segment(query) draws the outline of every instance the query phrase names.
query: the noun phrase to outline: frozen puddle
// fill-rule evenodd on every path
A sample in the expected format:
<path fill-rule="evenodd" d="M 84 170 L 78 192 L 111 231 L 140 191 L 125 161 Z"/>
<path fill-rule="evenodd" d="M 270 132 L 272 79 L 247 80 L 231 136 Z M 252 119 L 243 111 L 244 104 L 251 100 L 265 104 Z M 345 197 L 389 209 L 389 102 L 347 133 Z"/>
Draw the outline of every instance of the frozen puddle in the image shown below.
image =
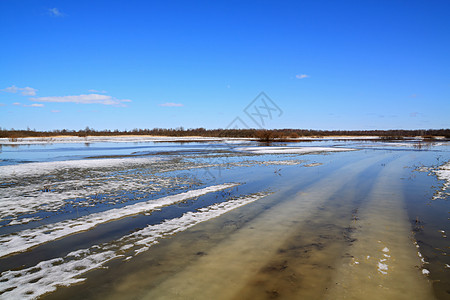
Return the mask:
<path fill-rule="evenodd" d="M 353 151 L 357 149 L 345 148 L 319 147 L 242 147 L 240 148 L 236 148 L 237 151 L 241 151 L 254 153 L 259 154 L 306 154 L 310 153 L 331 152 Z"/>
<path fill-rule="evenodd" d="M 134 256 L 147 250 L 163 238 L 185 230 L 200 223 L 219 216 L 227 212 L 265 197 L 268 193 L 256 193 L 206 207 L 194 212 L 188 212 L 179 218 L 167 220 L 159 224 L 148 226 L 131 234 L 127 235 L 116 241 L 90 247 L 89 249 L 83 249 L 72 252 L 62 258 L 57 258 L 41 262 L 35 266 L 16 271 L 5 271 L 0 276 L 0 297 L 6 299 L 33 299 L 55 290 L 59 286 L 66 286 L 84 281 L 86 279 L 78 277 L 91 270 L 102 267 L 106 262 L 119 257 L 129 260 Z"/>
<path fill-rule="evenodd" d="M 25 251 L 33 247 L 76 233 L 89 230 L 100 224 L 146 212 L 176 203 L 187 199 L 197 197 L 212 192 L 218 191 L 239 185 L 235 183 L 224 184 L 207 187 L 202 189 L 192 190 L 179 194 L 151 200 L 145 202 L 141 202 L 131 205 L 85 216 L 76 219 L 68 220 L 31 229 L 25 230 L 2 236 L 0 236 L 0 243 L 2 246 L 0 249 L 0 258 L 15 253 Z"/>
<path fill-rule="evenodd" d="M 417 254 L 417 250 L 413 241 L 410 226 L 406 212 L 403 207 L 403 200 L 402 187 L 399 179 L 402 161 L 398 160 L 385 167 L 375 183 L 368 197 L 366 205 L 361 208 L 360 218 L 354 225 L 356 230 L 352 237 L 354 241 L 348 248 L 346 255 L 338 265 L 330 290 L 327 295 L 327 299 L 433 299 L 430 283 L 423 274 L 427 274 L 427 270 L 422 267 L 423 263 Z"/>

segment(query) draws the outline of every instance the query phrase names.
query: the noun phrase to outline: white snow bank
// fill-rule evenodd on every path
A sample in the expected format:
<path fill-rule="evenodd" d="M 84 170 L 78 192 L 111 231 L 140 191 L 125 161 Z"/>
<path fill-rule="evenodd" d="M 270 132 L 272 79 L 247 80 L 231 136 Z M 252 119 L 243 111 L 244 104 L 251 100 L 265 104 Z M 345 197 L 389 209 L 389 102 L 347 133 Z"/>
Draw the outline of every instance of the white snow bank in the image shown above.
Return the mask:
<path fill-rule="evenodd" d="M 41 262 L 35 266 L 16 271 L 5 271 L 0 276 L 0 289 L 1 297 L 7 299 L 34 299 L 46 293 L 54 291 L 59 286 L 67 286 L 84 281 L 80 276 L 89 271 L 100 267 L 112 259 L 123 256 L 124 251 L 130 251 L 134 248 L 134 256 L 147 250 L 160 239 L 185 230 L 207 220 L 217 217 L 230 211 L 265 197 L 268 193 L 258 193 L 251 195 L 245 196 L 230 200 L 223 203 L 218 203 L 201 209 L 195 212 L 189 212 L 178 218 L 167 220 L 159 224 L 151 225 L 132 234 L 124 236 L 119 240 L 104 244 L 100 246 L 96 245 L 88 249 L 83 249 L 72 252 L 63 258 L 57 258 Z M 133 256 L 127 256 L 127 260 Z"/>
<path fill-rule="evenodd" d="M 150 158 L 130 158 L 96 159 L 73 160 L 65 161 L 41 162 L 12 165 L 0 166 L 0 178 L 24 176 L 39 176 L 48 173 L 68 169 L 79 169 L 100 168 L 123 167 L 127 167 L 135 165 L 150 164 L 163 160 L 160 158 L 152 157 Z"/>
<path fill-rule="evenodd" d="M 320 147 L 240 147 L 235 149 L 239 151 L 250 152 L 260 154 L 305 154 L 309 153 L 330 152 L 353 151 L 357 149 L 344 148 Z"/>
<path fill-rule="evenodd" d="M 191 198 L 232 187 L 239 185 L 235 183 L 227 183 L 189 191 L 183 193 L 138 203 L 120 208 L 111 209 L 107 211 L 92 214 L 75 219 L 63 221 L 53 224 L 45 225 L 37 228 L 29 229 L 2 236 L 0 236 L 0 258 L 15 253 L 25 251 L 33 247 L 76 233 L 89 230 L 100 224 L 145 212 L 169 205 Z"/>

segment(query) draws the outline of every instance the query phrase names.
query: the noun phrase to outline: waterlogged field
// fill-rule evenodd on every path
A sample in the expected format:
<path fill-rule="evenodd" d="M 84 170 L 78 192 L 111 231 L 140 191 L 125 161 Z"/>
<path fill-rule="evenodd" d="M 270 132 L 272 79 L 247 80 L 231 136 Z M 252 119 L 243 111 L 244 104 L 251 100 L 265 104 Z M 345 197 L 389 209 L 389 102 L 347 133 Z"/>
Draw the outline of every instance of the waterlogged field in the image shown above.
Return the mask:
<path fill-rule="evenodd" d="M 387 142 L 371 140 L 315 140 L 284 144 L 261 145 L 247 140 L 148 138 L 91 138 L 27 139 L 11 142 L 3 139 L 0 152 L 0 299 L 352 299 L 450 299 L 449 223 L 450 143 L 444 141 L 431 143 L 415 141 Z"/>

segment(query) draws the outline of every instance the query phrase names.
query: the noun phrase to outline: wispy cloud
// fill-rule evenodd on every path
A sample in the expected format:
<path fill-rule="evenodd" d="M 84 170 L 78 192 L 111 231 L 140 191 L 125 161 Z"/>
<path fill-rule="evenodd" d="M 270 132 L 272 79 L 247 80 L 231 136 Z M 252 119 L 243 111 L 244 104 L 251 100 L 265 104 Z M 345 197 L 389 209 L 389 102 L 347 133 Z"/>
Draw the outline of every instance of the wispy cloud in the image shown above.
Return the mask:
<path fill-rule="evenodd" d="M 87 90 L 92 93 L 99 93 L 104 94 L 108 92 L 104 90 L 100 90 L 91 89 Z"/>
<path fill-rule="evenodd" d="M 19 88 L 14 85 L 10 86 L 12 87 L 8 87 L 0 91 L 2 91 L 10 93 L 15 93 L 19 92 L 24 96 L 35 96 L 37 91 L 38 90 L 30 87 Z"/>
<path fill-rule="evenodd" d="M 21 89 L 21 94 L 25 96 L 35 96 L 37 90 L 30 87 L 26 87 Z"/>
<path fill-rule="evenodd" d="M 159 106 L 168 107 L 180 107 L 184 106 L 183 104 L 179 103 L 166 102 L 166 103 L 159 104 Z"/>
<path fill-rule="evenodd" d="M 26 105 L 22 105 L 25 107 L 44 107 L 44 104 L 38 103 L 34 103 L 36 104 Z"/>
<path fill-rule="evenodd" d="M 0 103 L 0 108 L 2 106 L 6 106 L 6 104 L 4 103 Z"/>
<path fill-rule="evenodd" d="M 128 99 L 117 99 L 107 95 L 93 94 L 81 94 L 83 95 L 64 96 L 42 97 L 34 98 L 30 98 L 30 100 L 40 102 L 47 102 L 66 103 L 89 104 L 99 104 L 116 106 L 125 107 L 127 102 L 133 102 Z"/>
<path fill-rule="evenodd" d="M 310 75 L 303 74 L 299 74 L 295 76 L 297 79 L 302 79 L 310 77 L 308 76 Z"/>
<path fill-rule="evenodd" d="M 411 94 L 410 96 L 411 98 L 415 98 L 419 95 L 415 94 Z"/>
<path fill-rule="evenodd" d="M 59 110 L 51 110 L 52 113 L 58 113 L 62 111 Z"/>
<path fill-rule="evenodd" d="M 58 17 L 62 17 L 65 15 L 57 8 L 52 8 L 48 9 L 49 14 L 52 16 Z"/>
<path fill-rule="evenodd" d="M 23 104 L 19 102 L 15 102 L 11 104 L 15 106 L 30 107 L 44 107 L 44 104 L 38 103 L 31 104 L 29 105 Z"/>

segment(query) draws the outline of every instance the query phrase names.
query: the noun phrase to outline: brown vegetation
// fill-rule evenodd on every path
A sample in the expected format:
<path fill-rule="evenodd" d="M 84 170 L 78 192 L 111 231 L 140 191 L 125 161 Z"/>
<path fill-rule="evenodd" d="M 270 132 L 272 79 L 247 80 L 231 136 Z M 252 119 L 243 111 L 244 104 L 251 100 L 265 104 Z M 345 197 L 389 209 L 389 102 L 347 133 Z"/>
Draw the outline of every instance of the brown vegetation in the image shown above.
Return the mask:
<path fill-rule="evenodd" d="M 249 129 L 209 129 L 201 128 L 185 129 L 181 127 L 173 129 L 154 128 L 154 129 L 113 130 L 96 130 L 86 127 L 85 129 L 79 130 L 68 130 L 38 131 L 29 129 L 25 130 L 5 129 L 0 129 L 0 137 L 9 139 L 14 142 L 17 138 L 30 137 L 78 136 L 81 137 L 94 136 L 142 135 L 165 136 L 184 137 L 191 136 L 216 137 L 254 138 L 265 142 L 269 142 L 275 140 L 287 140 L 291 138 L 314 137 L 347 136 L 357 137 L 360 136 L 378 136 L 383 139 L 390 140 L 401 139 L 407 137 L 422 136 L 428 139 L 432 139 L 437 136 L 443 136 L 450 139 L 450 129 L 409 130 L 317 130 L 295 129 L 275 129 L 271 130 Z"/>

